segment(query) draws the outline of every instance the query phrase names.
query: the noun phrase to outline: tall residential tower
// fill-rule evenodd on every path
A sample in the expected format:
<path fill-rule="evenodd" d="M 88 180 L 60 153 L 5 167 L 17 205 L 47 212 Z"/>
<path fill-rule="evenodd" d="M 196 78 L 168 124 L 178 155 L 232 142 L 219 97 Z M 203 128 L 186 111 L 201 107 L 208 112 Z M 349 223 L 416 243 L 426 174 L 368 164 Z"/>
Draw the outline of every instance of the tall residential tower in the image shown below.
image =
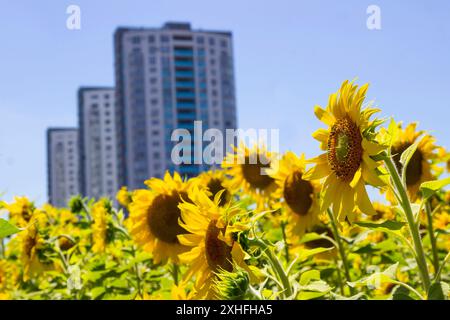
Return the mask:
<path fill-rule="evenodd" d="M 117 176 L 116 126 L 115 113 L 115 92 L 114 88 L 102 87 L 83 87 L 78 90 L 78 114 L 80 139 L 79 143 L 80 161 L 80 182 L 81 192 L 83 196 L 98 198 L 105 197 L 113 198 L 119 187 Z"/>
<path fill-rule="evenodd" d="M 184 176 L 193 176 L 208 168 L 204 165 L 185 164 L 175 165 L 171 159 L 171 152 L 174 144 L 171 140 L 172 130 L 180 128 L 186 129 L 193 135 L 195 120 L 202 120 L 203 130 L 214 128 L 221 130 L 225 137 L 225 129 L 233 129 L 237 128 L 235 93 L 232 36 L 231 32 L 223 31 L 193 30 L 189 23 L 167 23 L 161 28 L 117 28 L 114 39 L 115 47 L 116 107 L 118 169 L 119 183 L 134 189 L 142 187 L 144 181 L 150 177 L 162 177 L 166 170 L 177 171 Z"/>
<path fill-rule="evenodd" d="M 48 192 L 49 202 L 56 207 L 62 207 L 66 206 L 69 199 L 73 196 L 79 194 L 80 190 L 79 179 L 79 165 L 78 142 L 78 130 L 71 128 L 49 128 L 47 131 L 47 162 L 48 166 L 47 170 L 48 182 Z"/>

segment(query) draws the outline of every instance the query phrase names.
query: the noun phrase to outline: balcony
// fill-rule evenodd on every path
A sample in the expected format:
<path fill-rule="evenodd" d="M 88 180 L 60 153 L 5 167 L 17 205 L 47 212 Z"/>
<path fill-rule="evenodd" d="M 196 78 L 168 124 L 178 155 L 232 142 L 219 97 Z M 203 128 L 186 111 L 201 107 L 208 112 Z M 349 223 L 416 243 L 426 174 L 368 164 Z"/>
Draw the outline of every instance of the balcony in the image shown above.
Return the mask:
<path fill-rule="evenodd" d="M 178 102 L 176 106 L 177 106 L 177 109 L 195 109 L 195 107 L 196 107 L 194 102 Z"/>
<path fill-rule="evenodd" d="M 190 112 L 192 113 L 178 113 L 177 115 L 177 119 L 180 120 L 187 120 L 192 121 L 196 120 L 196 113 L 194 112 Z"/>
<path fill-rule="evenodd" d="M 176 98 L 183 99 L 191 99 L 195 98 L 195 93 L 193 92 L 177 92 L 176 94 Z"/>
<path fill-rule="evenodd" d="M 181 88 L 193 88 L 195 85 L 193 81 L 177 81 L 176 83 L 176 87 Z"/>
<path fill-rule="evenodd" d="M 174 50 L 174 56 L 177 57 L 192 57 L 193 55 L 193 51 L 191 50 L 181 50 L 178 49 Z"/>
<path fill-rule="evenodd" d="M 190 60 L 175 60 L 175 67 L 188 68 L 192 68 L 193 66 L 193 62 Z"/>
<path fill-rule="evenodd" d="M 183 70 L 179 70 L 175 72 L 175 76 L 178 78 L 193 78 L 194 76 L 194 75 L 193 71 Z"/>

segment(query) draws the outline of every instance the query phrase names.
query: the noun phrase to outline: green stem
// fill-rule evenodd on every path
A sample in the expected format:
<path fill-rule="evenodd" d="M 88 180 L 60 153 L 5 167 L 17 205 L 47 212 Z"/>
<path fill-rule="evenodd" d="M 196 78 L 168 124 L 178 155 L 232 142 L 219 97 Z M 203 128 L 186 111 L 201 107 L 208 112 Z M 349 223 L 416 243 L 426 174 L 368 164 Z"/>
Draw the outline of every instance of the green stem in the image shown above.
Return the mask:
<path fill-rule="evenodd" d="M 290 260 L 289 251 L 289 247 L 287 242 L 286 231 L 286 222 L 284 221 L 282 222 L 281 223 L 281 227 L 284 244 L 284 247 L 285 259 L 288 264 Z"/>
<path fill-rule="evenodd" d="M 351 282 L 351 280 L 348 263 L 343 244 L 340 236 L 335 217 L 331 209 L 328 209 L 327 212 L 329 216 L 332 228 L 332 232 L 336 242 L 338 251 L 343 264 L 345 277 L 347 282 Z M 354 288 L 350 287 L 351 294 L 353 294 Z"/>
<path fill-rule="evenodd" d="M 134 271 L 136 276 L 137 286 L 138 294 L 142 299 L 143 297 L 142 288 L 141 284 L 141 280 L 139 268 L 139 263 L 135 263 L 134 267 Z M 132 246 L 132 248 L 133 258 L 136 259 L 136 250 L 134 246 Z"/>
<path fill-rule="evenodd" d="M 407 284 L 399 281 L 392 281 L 392 283 L 402 286 L 413 293 L 417 296 L 422 300 L 425 300 L 423 296 L 416 290 Z"/>
<path fill-rule="evenodd" d="M 172 274 L 174 281 L 174 283 L 177 287 L 179 283 L 179 278 L 178 273 L 179 275 L 179 269 L 178 265 L 174 263 L 172 266 Z"/>
<path fill-rule="evenodd" d="M 0 240 L 0 248 L 1 258 L 4 259 L 6 258 L 5 253 L 5 247 L 4 238 L 3 238 L 1 239 Z"/>
<path fill-rule="evenodd" d="M 427 215 L 428 223 L 428 231 L 429 233 L 432 250 L 433 258 L 433 262 L 434 272 L 437 276 L 437 274 L 439 270 L 439 260 L 436 242 L 436 238 L 434 232 L 433 227 L 432 212 L 430 202 L 429 204 L 428 200 L 425 206 L 425 210 Z"/>
<path fill-rule="evenodd" d="M 336 267 L 336 271 L 339 285 L 341 294 L 342 295 L 344 296 L 345 295 L 344 286 L 342 281 L 341 272 L 338 267 L 337 269 Z M 337 267 L 338 263 L 336 257 L 334 260 Z"/>
<path fill-rule="evenodd" d="M 271 264 L 281 283 L 283 287 L 283 293 L 286 298 L 291 298 L 293 294 L 292 288 L 290 284 L 289 279 L 280 261 L 276 256 L 268 244 L 263 241 L 259 239 L 250 239 L 249 242 L 250 245 L 255 246 L 261 249 L 268 259 Z"/>
<path fill-rule="evenodd" d="M 387 156 L 384 160 L 388 171 L 391 177 L 396 190 L 400 198 L 399 200 L 405 214 L 411 236 L 412 237 L 415 249 L 415 256 L 418 266 L 422 281 L 423 288 L 427 293 L 431 285 L 431 282 L 429 274 L 422 242 L 421 239 L 418 226 L 415 221 L 414 216 L 408 195 L 406 189 L 398 172 L 396 166 L 391 157 Z"/>

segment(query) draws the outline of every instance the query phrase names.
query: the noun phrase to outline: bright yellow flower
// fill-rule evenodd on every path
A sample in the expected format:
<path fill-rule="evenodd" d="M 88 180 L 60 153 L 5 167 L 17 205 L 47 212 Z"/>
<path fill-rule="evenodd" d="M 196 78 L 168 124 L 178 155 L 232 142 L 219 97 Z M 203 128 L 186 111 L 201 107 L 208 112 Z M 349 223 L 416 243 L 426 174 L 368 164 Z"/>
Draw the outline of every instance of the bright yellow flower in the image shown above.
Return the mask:
<path fill-rule="evenodd" d="M 227 155 L 222 164 L 222 168 L 226 169 L 226 174 L 232 178 L 225 182 L 224 186 L 228 188 L 233 192 L 243 191 L 256 201 L 258 208 L 263 208 L 268 205 L 270 194 L 276 190 L 276 185 L 274 179 L 268 175 L 267 171 L 276 160 L 274 153 L 267 151 L 265 147 L 261 147 L 255 144 L 251 150 L 241 142 L 239 148 L 235 148 L 235 152 Z"/>
<path fill-rule="evenodd" d="M 236 227 L 233 223 L 233 217 L 240 213 L 240 209 L 229 207 L 220 207 L 220 192 L 212 201 L 204 191 L 200 191 L 196 188 L 191 197 L 192 203 L 185 202 L 180 205 L 182 219 L 180 221 L 182 227 L 191 233 L 178 236 L 180 243 L 192 248 L 189 252 L 184 253 L 179 256 L 181 262 L 188 264 L 189 268 L 185 275 L 185 281 L 195 277 L 195 281 L 194 288 L 196 292 L 193 297 L 197 299 L 205 298 L 209 299 L 216 298 L 216 293 L 213 289 L 212 285 L 217 273 L 222 269 L 230 272 L 233 271 L 233 264 L 237 264 L 252 275 L 253 273 L 244 261 L 245 253 L 238 242 L 234 241 L 232 233 L 237 231 Z"/>
<path fill-rule="evenodd" d="M 188 194 L 192 183 L 183 181 L 178 173 L 175 173 L 173 177 L 167 172 L 163 180 L 154 178 L 145 182 L 151 190 L 138 190 L 133 193 L 133 200 L 129 207 L 130 215 L 127 225 L 130 229 L 131 234 L 137 244 L 143 247 L 145 251 L 152 253 L 155 263 L 164 262 L 169 258 L 176 262 L 178 261 L 178 254 L 187 250 L 187 247 L 180 244 L 177 236 L 186 232 L 179 224 L 181 214 L 178 205 L 189 198 Z"/>
<path fill-rule="evenodd" d="M 402 153 L 415 143 L 418 138 L 422 136 L 416 151 L 413 155 L 406 171 L 406 183 L 409 196 L 413 202 L 417 200 L 419 195 L 420 185 L 424 182 L 432 180 L 436 178 L 433 172 L 434 167 L 432 162 L 438 159 L 438 148 L 435 144 L 435 138 L 427 134 L 425 136 L 423 131 L 416 131 L 417 123 L 411 123 L 404 130 L 402 127 L 402 123 L 399 123 L 392 134 L 392 141 L 391 154 L 399 172 L 402 172 L 402 165 L 400 161 Z M 391 189 L 387 194 L 387 199 L 393 203 L 397 203 Z M 386 130 L 382 130 L 381 138 L 382 137 L 388 134 Z"/>
<path fill-rule="evenodd" d="M 284 208 L 287 223 L 287 230 L 289 238 L 293 240 L 297 239 L 302 236 L 319 222 L 320 206 L 319 200 L 320 186 L 316 181 L 306 181 L 302 179 L 306 166 L 304 153 L 300 158 L 292 152 L 287 152 L 279 162 L 279 167 L 268 171 L 276 183 L 277 188 L 272 197 L 277 200 L 273 208 Z"/>
<path fill-rule="evenodd" d="M 121 205 L 125 208 L 129 208 L 128 207 L 132 200 L 132 196 L 130 192 L 128 190 L 126 186 L 123 186 L 117 193 L 116 198 L 120 205 Z"/>
<path fill-rule="evenodd" d="M 23 231 L 18 235 L 21 245 L 21 260 L 23 265 L 24 271 L 24 281 L 28 281 L 33 275 L 39 274 L 46 269 L 39 256 L 44 246 L 44 240 L 39 233 L 36 226 L 31 226 Z"/>
<path fill-rule="evenodd" d="M 192 181 L 197 185 L 199 189 L 205 188 L 209 193 L 210 200 L 214 199 L 215 195 L 220 191 L 224 190 L 221 195 L 220 206 L 224 206 L 228 204 L 231 200 L 232 196 L 232 192 L 225 186 L 227 179 L 223 170 L 214 170 L 208 171 L 202 173 Z"/>
<path fill-rule="evenodd" d="M 434 229 L 447 230 L 448 226 L 449 228 L 450 220 L 450 215 L 448 211 L 441 211 L 443 212 L 436 213 L 433 218 L 433 225 Z"/>
<path fill-rule="evenodd" d="M 395 220 L 396 218 L 396 214 L 394 210 L 391 206 L 388 206 L 378 202 L 374 202 L 373 205 L 376 212 L 376 215 L 370 216 L 371 221 L 388 220 Z"/>
<path fill-rule="evenodd" d="M 31 219 L 33 212 L 35 208 L 33 203 L 29 201 L 27 197 L 14 197 L 15 202 L 10 204 L 6 203 L 4 205 L 5 209 L 9 211 L 10 217 L 11 222 L 21 228 L 23 228 L 27 226 Z"/>
<path fill-rule="evenodd" d="M 347 216 L 351 222 L 354 218 L 355 205 L 363 213 L 371 215 L 376 214 L 368 196 L 365 185 L 381 186 L 385 183 L 380 179 L 378 169 L 380 164 L 371 158 L 380 153 L 384 148 L 373 140 L 373 132 L 378 122 L 369 120 L 371 116 L 380 110 L 371 108 L 361 109 L 368 87 L 368 83 L 357 90 L 357 86 L 345 81 L 339 91 L 331 95 L 326 110 L 317 105 L 314 112 L 318 118 L 330 127 L 326 129 L 319 129 L 312 136 L 321 143 L 321 148 L 325 153 L 309 161 L 317 164 L 306 172 L 303 179 L 308 180 L 314 180 L 326 178 L 322 188 L 322 200 L 321 211 L 326 211 L 331 205 L 340 222 L 343 222 Z"/>
<path fill-rule="evenodd" d="M 105 200 L 100 200 L 92 206 L 92 213 L 93 223 L 92 227 L 93 237 L 93 244 L 92 251 L 95 253 L 101 253 L 105 251 L 106 247 L 107 238 L 108 212 L 105 206 Z"/>

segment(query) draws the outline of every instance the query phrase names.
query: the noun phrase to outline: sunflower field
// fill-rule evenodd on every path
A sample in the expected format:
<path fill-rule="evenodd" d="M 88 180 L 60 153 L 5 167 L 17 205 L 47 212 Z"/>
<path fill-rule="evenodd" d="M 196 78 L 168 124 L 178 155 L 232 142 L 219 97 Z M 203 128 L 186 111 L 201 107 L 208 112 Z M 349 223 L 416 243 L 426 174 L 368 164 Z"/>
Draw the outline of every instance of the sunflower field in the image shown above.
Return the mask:
<path fill-rule="evenodd" d="M 327 299 L 332 300 L 386 299 L 403 300 L 445 300 L 449 298 L 450 192 L 445 189 L 449 185 L 450 155 L 428 132 L 417 129 L 417 123 L 406 124 L 375 116 L 381 111 L 365 100 L 368 84 L 358 87 L 354 82 L 345 81 L 336 93 L 331 94 L 326 107 L 315 106 L 314 114 L 325 125 L 312 134 L 324 152 L 311 159 L 296 153 L 275 154 L 263 145 L 240 145 L 223 160 L 222 168 L 209 171 L 187 180 L 176 173 L 166 173 L 164 179 L 151 178 L 145 182 L 146 189 L 137 190 L 119 189 L 116 199 L 94 199 L 72 198 L 67 208 L 55 208 L 48 204 L 38 207 L 26 197 L 17 197 L 11 202 L 0 202 L 0 272 L 0 299 L 115 299 L 160 300 L 164 299 L 283 300 Z"/>

